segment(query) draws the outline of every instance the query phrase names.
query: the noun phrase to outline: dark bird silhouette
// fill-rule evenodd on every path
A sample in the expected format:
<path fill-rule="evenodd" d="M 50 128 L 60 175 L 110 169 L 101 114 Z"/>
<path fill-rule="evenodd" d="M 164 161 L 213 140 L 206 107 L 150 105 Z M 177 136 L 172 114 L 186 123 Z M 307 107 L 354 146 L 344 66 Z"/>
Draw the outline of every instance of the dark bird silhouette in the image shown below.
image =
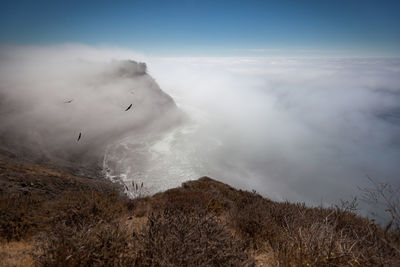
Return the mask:
<path fill-rule="evenodd" d="M 80 140 L 82 135 L 80 131 L 77 141 L 79 141 Z"/>
<path fill-rule="evenodd" d="M 72 99 L 70 100 L 63 102 L 65 103 L 70 103 L 74 100 Z"/>
<path fill-rule="evenodd" d="M 132 104 L 130 104 L 126 109 L 125 111 L 128 111 L 132 106 Z"/>

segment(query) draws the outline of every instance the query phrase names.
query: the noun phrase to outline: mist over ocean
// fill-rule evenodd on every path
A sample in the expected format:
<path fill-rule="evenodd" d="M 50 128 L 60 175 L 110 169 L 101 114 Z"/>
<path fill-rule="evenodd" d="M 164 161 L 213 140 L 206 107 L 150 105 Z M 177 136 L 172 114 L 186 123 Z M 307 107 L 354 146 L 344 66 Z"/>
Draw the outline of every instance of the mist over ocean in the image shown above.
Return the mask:
<path fill-rule="evenodd" d="M 9 266 L 137 266 L 400 266 L 400 0 L 267 0 L 132 0 L 128 1 L 2 0 L 0 13 L 0 265 Z"/>
<path fill-rule="evenodd" d="M 144 184 L 144 192 L 150 194 L 180 185 L 183 181 L 209 176 L 243 189 L 256 191 L 263 195 L 276 200 L 302 201 L 312 205 L 330 205 L 360 195 L 359 189 L 370 185 L 367 176 L 399 187 L 400 131 L 400 60 L 377 58 L 253 58 L 249 57 L 175 58 L 143 56 L 126 50 L 102 49 L 80 45 L 65 46 L 2 48 L 0 73 L 2 140 L 18 140 L 18 142 L 2 142 L 2 148 L 17 152 L 33 150 L 39 159 L 57 160 L 61 164 L 78 162 L 77 155 L 84 162 L 100 161 L 103 173 L 110 179 L 124 182 L 131 196 L 135 196 L 131 181 Z M 83 138 L 76 142 L 78 132 L 83 132 Z M 129 104 L 133 104 L 132 110 L 124 111 Z M 141 65 L 133 61 L 144 62 L 148 65 Z M 72 99 L 71 103 L 63 102 Z"/>
<path fill-rule="evenodd" d="M 361 58 L 213 58 L 204 59 L 189 58 L 185 59 L 165 59 L 152 70 L 163 89 L 175 98 L 179 106 L 198 113 L 204 122 L 202 137 L 214 137 L 216 141 L 215 150 L 206 157 L 216 164 L 207 168 L 212 176 L 248 189 L 254 189 L 263 194 L 279 200 L 303 201 L 314 204 L 327 204 L 360 195 L 359 189 L 368 185 L 368 176 L 398 186 L 400 150 L 400 101 L 399 80 L 400 61 L 391 59 Z M 175 63 L 176 68 L 164 68 L 168 64 Z M 212 147 L 213 142 L 209 141 L 208 147 Z"/>

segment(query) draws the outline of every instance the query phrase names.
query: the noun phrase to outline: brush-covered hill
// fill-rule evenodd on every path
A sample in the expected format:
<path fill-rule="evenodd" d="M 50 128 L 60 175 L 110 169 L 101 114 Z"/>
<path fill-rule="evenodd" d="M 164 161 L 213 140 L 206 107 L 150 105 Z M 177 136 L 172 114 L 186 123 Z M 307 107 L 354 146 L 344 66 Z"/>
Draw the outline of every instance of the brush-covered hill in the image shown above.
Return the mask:
<path fill-rule="evenodd" d="M 118 187 L 103 179 L 94 179 L 76 176 L 56 168 L 19 161 L 10 157 L 0 156 L 0 266 L 224 266 L 400 266 L 399 233 L 386 231 L 372 222 L 343 209 L 333 208 L 310 208 L 298 203 L 278 203 L 262 197 L 256 193 L 239 190 L 207 177 L 185 183 L 180 187 L 148 197 L 129 199 L 122 195 Z M 134 187 L 140 194 L 141 184 Z"/>
<path fill-rule="evenodd" d="M 110 145 L 120 141 L 127 137 L 138 138 L 144 136 L 160 135 L 186 121 L 187 117 L 176 105 L 174 100 L 161 89 L 153 77 L 147 73 L 146 64 L 128 60 L 116 60 L 108 62 L 100 62 L 54 57 L 48 62 L 37 55 L 26 56 L 14 51 L 4 56 L 4 52 L 0 50 L 0 58 L 5 59 L 0 70 L 0 153 L 8 153 L 30 161 L 57 165 L 78 174 L 95 177 L 102 169 L 104 154 Z"/>

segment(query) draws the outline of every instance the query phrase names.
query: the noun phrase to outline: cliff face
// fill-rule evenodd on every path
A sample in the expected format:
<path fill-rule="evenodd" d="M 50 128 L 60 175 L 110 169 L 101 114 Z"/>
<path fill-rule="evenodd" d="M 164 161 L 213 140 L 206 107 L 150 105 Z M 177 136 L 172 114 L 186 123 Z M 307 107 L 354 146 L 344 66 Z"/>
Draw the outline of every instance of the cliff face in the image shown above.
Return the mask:
<path fill-rule="evenodd" d="M 368 220 L 343 209 L 333 208 L 308 208 L 302 204 L 280 203 L 263 198 L 255 192 L 241 191 L 207 177 L 185 183 L 181 186 L 152 196 L 129 199 L 119 194 L 117 189 L 107 181 L 76 176 L 65 171 L 1 156 L 0 162 L 0 255 L 4 266 L 58 265 L 67 266 L 83 265 L 88 266 L 166 266 L 330 266 L 399 266 L 400 232 L 388 232 Z M 139 194 L 142 187 L 139 183 L 135 188 Z"/>
<path fill-rule="evenodd" d="M 128 135 L 142 134 L 148 132 L 162 132 L 169 128 L 174 127 L 182 121 L 183 115 L 176 106 L 172 98 L 161 90 L 153 78 L 148 75 L 146 64 L 132 61 L 114 61 L 106 63 L 75 61 L 68 66 L 61 66 L 64 62 L 60 60 L 60 66 L 54 66 L 50 69 L 38 66 L 27 60 L 22 60 L 16 68 L 6 64 L 0 70 L 0 77 L 3 82 L 0 88 L 1 101 L 0 106 L 0 149 L 5 153 L 11 153 L 17 156 L 37 162 L 52 162 L 59 166 L 67 167 L 71 170 L 77 170 L 86 175 L 94 175 L 98 169 L 98 160 L 102 157 L 106 146 Z M 130 109 L 125 111 L 131 105 Z"/>

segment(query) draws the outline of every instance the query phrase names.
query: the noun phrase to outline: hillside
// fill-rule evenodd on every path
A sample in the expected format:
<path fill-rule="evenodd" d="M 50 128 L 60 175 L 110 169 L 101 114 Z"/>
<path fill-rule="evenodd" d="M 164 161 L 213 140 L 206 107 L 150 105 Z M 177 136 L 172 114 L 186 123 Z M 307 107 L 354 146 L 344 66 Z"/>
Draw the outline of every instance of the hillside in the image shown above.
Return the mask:
<path fill-rule="evenodd" d="M 299 203 L 278 203 L 262 197 L 255 192 L 241 191 L 207 177 L 185 183 L 180 187 L 148 197 L 129 199 L 122 195 L 118 187 L 105 180 L 75 176 L 66 171 L 52 167 L 24 162 L 1 155 L 0 161 L 0 266 L 7 266 L 181 266 L 396 266 L 400 264 L 400 236 L 398 232 L 388 232 L 372 222 L 343 209 L 333 208 L 311 208 Z M 140 193 L 141 185 L 134 185 L 135 189 Z"/>
<path fill-rule="evenodd" d="M 79 74 L 73 71 L 66 71 L 62 68 L 66 63 L 57 57 L 53 58 L 52 74 L 41 68 L 37 68 L 37 63 L 24 57 L 14 63 L 26 74 L 15 78 L 13 69 L 9 66 L 10 62 L 4 62 L 4 68 L 0 69 L 0 75 L 5 86 L 0 86 L 0 153 L 12 154 L 20 158 L 40 163 L 53 164 L 80 175 L 96 177 L 103 168 L 104 151 L 111 153 L 110 146 L 129 137 L 136 140 L 142 136 L 162 135 L 168 130 L 178 126 L 186 120 L 186 115 L 178 109 L 173 99 L 161 89 L 153 77 L 148 74 L 146 64 L 128 60 L 116 60 L 109 62 L 86 62 L 72 59 L 72 69 L 79 70 Z M 43 81 L 38 85 L 37 80 Z"/>

